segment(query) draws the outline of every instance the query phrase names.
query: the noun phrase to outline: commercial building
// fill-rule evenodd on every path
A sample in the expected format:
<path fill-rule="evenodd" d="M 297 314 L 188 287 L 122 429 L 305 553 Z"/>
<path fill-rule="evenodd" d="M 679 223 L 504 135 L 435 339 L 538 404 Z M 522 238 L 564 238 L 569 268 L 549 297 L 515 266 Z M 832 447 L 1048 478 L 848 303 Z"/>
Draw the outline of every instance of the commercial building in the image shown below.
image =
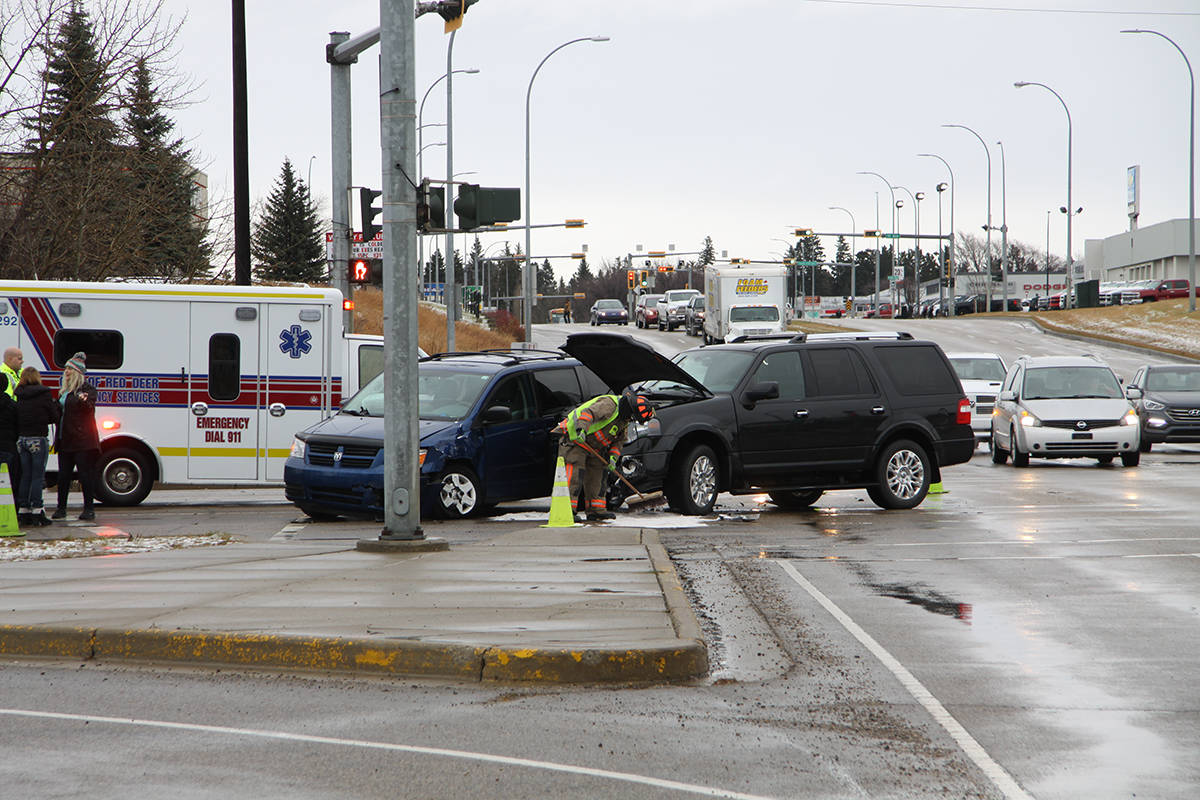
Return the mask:
<path fill-rule="evenodd" d="M 1128 281 L 1152 279 L 1188 278 L 1188 260 L 1189 240 L 1187 219 L 1174 219 L 1099 239 L 1084 240 L 1085 278 L 1106 281 Z M 1200 225 L 1197 225 L 1197 240 L 1200 241 Z"/>

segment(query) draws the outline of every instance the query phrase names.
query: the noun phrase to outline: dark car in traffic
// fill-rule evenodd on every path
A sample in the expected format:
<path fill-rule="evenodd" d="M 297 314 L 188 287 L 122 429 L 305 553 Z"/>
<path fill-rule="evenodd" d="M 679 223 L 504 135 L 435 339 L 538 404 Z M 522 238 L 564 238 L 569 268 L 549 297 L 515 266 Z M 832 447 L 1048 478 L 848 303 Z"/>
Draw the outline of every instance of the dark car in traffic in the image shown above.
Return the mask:
<path fill-rule="evenodd" d="M 606 324 L 616 324 L 627 325 L 629 320 L 628 312 L 619 299 L 598 299 L 592 306 L 590 312 L 590 324 L 594 326 Z"/>
<path fill-rule="evenodd" d="M 646 328 L 657 325 L 659 317 L 658 304 L 663 298 L 663 294 L 643 294 L 638 297 L 635 306 L 635 326 L 641 328 Z"/>
<path fill-rule="evenodd" d="M 1154 444 L 1169 443 L 1200 443 L 1200 365 L 1143 365 L 1128 386 L 1129 390 L 1140 390 L 1141 396 L 1136 398 L 1136 393 L 1130 392 L 1141 423 L 1140 449 L 1148 453 Z"/>
<path fill-rule="evenodd" d="M 782 508 L 810 507 L 827 489 L 865 489 L 877 505 L 893 510 L 919 506 L 944 467 L 970 460 L 975 447 L 969 402 L 943 351 L 933 342 L 915 340 L 906 333 L 863 333 L 765 336 L 687 350 L 671 360 L 629 335 L 588 332 L 570 335 L 562 349 L 586 365 L 614 392 L 631 385 L 653 403 L 657 414 L 648 423 L 631 425 L 621 464 L 622 472 L 641 492 L 663 490 L 672 508 L 687 514 L 711 513 L 719 491 L 740 494 L 765 492 Z"/>
<path fill-rule="evenodd" d="M 551 490 L 558 443 L 550 432 L 567 412 L 587 399 L 607 391 L 603 383 L 575 360 L 556 352 L 529 350 L 494 350 L 475 353 L 448 353 L 422 358 L 418 367 L 419 439 L 420 486 L 422 512 L 457 518 L 475 515 L 500 502 L 547 496 Z M 284 469 L 285 497 L 315 520 L 340 516 L 382 518 L 384 475 L 384 375 L 378 375 L 343 405 L 337 414 L 297 434 Z"/>

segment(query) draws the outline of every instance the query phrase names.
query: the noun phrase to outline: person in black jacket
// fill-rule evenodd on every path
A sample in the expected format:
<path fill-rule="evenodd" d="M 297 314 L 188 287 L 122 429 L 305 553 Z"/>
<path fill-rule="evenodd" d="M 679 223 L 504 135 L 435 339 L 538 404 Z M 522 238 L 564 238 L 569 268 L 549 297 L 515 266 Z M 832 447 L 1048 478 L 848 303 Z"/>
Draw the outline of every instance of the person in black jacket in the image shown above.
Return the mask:
<path fill-rule="evenodd" d="M 40 526 L 50 525 L 51 521 L 44 515 L 43 500 L 45 470 L 49 452 L 49 426 L 57 424 L 61 417 L 61 405 L 55 400 L 51 388 L 42 384 L 39 370 L 30 366 L 23 369 L 16 387 L 17 437 L 16 447 L 21 466 L 19 487 L 16 493 L 19 525 Z"/>
<path fill-rule="evenodd" d="M 57 497 L 57 507 L 51 519 L 65 519 L 70 484 L 77 467 L 85 506 L 78 519 L 86 521 L 94 520 L 94 489 L 97 465 L 100 453 L 99 438 L 95 419 L 96 387 L 86 380 L 86 354 L 79 352 L 72 356 L 64 366 L 59 396 L 63 411 L 61 423 L 57 427 L 56 445 L 59 467 Z"/>
<path fill-rule="evenodd" d="M 17 405 L 15 399 L 6 392 L 0 391 L 0 462 L 6 465 L 14 494 L 18 486 L 20 470 L 17 452 Z"/>

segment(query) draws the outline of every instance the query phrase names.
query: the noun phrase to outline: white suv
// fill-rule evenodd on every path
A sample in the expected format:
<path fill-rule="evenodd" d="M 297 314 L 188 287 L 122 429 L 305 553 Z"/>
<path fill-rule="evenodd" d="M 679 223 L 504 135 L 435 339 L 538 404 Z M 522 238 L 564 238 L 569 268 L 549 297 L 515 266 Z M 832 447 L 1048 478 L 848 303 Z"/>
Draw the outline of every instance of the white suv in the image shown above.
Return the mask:
<path fill-rule="evenodd" d="M 1125 467 L 1138 466 L 1140 429 L 1138 416 L 1110 367 L 1095 357 L 1023 357 L 1010 367 L 998 397 L 991 422 L 992 461 L 1003 464 L 1011 454 L 1014 466 L 1027 467 L 1030 457 L 1055 458 L 1095 458 L 1102 464 L 1110 464 L 1118 455 Z M 1139 389 L 1129 388 L 1130 399 L 1140 397 Z"/>
<path fill-rule="evenodd" d="M 991 442 L 991 426 L 994 404 L 1006 374 L 1006 367 L 1002 358 L 997 353 L 948 353 L 947 356 L 959 379 L 971 405 L 972 414 L 971 423 L 977 442 Z"/>

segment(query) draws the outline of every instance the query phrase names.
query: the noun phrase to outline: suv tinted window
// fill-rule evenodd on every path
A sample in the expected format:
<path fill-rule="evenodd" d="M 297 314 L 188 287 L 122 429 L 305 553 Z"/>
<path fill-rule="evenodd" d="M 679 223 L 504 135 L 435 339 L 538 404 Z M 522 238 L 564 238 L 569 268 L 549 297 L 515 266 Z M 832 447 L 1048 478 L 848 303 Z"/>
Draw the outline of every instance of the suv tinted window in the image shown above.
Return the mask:
<path fill-rule="evenodd" d="M 541 416 L 561 415 L 582 403 L 582 395 L 579 381 L 573 369 L 569 368 L 539 370 L 532 373 L 534 391 Z"/>
<path fill-rule="evenodd" d="M 874 349 L 900 394 L 911 396 L 961 393 L 961 388 L 958 379 L 948 366 L 936 347 L 925 345 L 910 345 L 901 347 L 891 346 L 881 346 Z"/>
<path fill-rule="evenodd" d="M 755 371 L 752 383 L 772 381 L 778 383 L 780 399 L 797 399 L 805 397 L 805 382 L 799 351 L 789 350 L 770 353 L 765 356 Z"/>
<path fill-rule="evenodd" d="M 814 378 L 810 393 L 817 396 L 850 396 L 874 394 L 876 390 L 873 382 L 860 355 L 850 348 L 823 348 L 810 350 L 808 354 Z"/>

